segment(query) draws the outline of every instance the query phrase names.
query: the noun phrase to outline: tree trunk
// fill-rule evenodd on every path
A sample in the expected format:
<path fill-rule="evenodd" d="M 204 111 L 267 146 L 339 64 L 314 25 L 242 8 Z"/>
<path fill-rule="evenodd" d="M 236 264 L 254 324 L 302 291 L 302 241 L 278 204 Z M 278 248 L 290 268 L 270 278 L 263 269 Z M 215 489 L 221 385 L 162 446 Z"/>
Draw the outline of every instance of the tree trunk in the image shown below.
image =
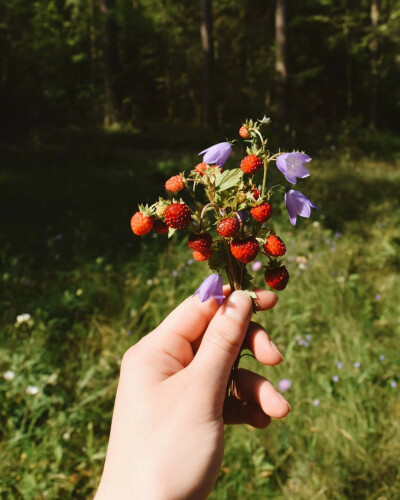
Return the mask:
<path fill-rule="evenodd" d="M 216 114 L 214 98 L 214 80 L 213 76 L 214 62 L 214 53 L 212 27 L 212 9 L 211 0 L 202 0 L 202 14 L 200 31 L 203 55 L 203 121 L 206 126 L 216 126 Z"/>
<path fill-rule="evenodd" d="M 103 47 L 104 77 L 105 98 L 104 121 L 104 126 L 109 126 L 117 122 L 119 118 L 119 108 L 115 80 L 117 72 L 118 63 L 117 40 L 117 27 L 113 16 L 114 12 L 114 0 L 100 0 L 100 7 L 101 11 L 104 16 Z"/>
<path fill-rule="evenodd" d="M 375 130 L 377 117 L 377 100 L 378 78 L 378 48 L 377 31 L 379 19 L 379 11 L 378 0 L 372 0 L 371 3 L 370 15 L 372 36 L 369 46 L 371 54 L 371 97 L 370 120 L 370 124 L 369 122 L 370 129 Z"/>
<path fill-rule="evenodd" d="M 276 52 L 275 63 L 276 89 L 276 110 L 277 122 L 280 129 L 284 128 L 287 122 L 287 73 L 286 50 L 286 0 L 277 0 L 276 4 L 275 19 Z"/>

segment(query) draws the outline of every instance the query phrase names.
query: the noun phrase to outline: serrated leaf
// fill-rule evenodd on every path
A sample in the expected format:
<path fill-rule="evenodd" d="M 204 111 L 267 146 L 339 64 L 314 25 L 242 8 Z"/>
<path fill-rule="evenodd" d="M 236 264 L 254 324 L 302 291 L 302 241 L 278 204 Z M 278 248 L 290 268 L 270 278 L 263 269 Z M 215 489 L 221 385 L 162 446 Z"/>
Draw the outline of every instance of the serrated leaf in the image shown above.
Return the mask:
<path fill-rule="evenodd" d="M 221 174 L 218 174 L 216 178 L 215 185 L 216 190 L 220 191 L 224 191 L 233 187 L 240 183 L 242 179 L 243 175 L 243 171 L 237 167 L 236 169 L 226 170 Z"/>

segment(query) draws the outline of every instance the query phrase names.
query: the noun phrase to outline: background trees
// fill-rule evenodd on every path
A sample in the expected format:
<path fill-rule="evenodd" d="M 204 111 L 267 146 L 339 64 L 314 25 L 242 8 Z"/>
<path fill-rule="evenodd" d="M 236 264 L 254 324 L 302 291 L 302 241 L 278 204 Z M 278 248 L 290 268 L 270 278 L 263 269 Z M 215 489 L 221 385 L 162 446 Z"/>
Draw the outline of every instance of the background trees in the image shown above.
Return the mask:
<path fill-rule="evenodd" d="M 400 65 L 398 59 L 400 4 L 399 0 L 306 0 L 302 2 L 251 0 L 244 2 L 237 0 L 77 0 L 0 0 L 0 21 L 1 75 L 0 101 L 7 130 L 47 126 L 130 124 L 135 127 L 151 119 L 197 126 L 203 124 L 214 126 L 267 112 L 281 127 L 290 124 L 291 130 L 328 133 L 337 125 L 355 123 L 360 127 L 394 130 L 399 120 Z"/>

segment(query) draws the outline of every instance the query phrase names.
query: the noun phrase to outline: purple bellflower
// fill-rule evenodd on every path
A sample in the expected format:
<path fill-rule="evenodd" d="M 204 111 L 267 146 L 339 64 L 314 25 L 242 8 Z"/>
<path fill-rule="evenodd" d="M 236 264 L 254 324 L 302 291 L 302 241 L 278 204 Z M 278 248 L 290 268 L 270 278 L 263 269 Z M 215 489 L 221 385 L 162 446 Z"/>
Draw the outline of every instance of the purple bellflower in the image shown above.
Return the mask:
<path fill-rule="evenodd" d="M 232 148 L 229 142 L 223 142 L 212 146 L 206 149 L 199 153 L 199 155 L 204 154 L 203 158 L 203 162 L 209 164 L 214 164 L 218 165 L 222 167 L 229 157 L 232 151 Z"/>
<path fill-rule="evenodd" d="M 276 163 L 277 168 L 281 171 L 288 181 L 292 184 L 296 184 L 298 178 L 304 178 L 310 175 L 308 170 L 305 165 L 313 159 L 306 154 L 297 152 L 292 153 L 286 153 L 282 154 L 277 158 Z"/>
<path fill-rule="evenodd" d="M 301 217 L 309 218 L 311 214 L 311 208 L 319 209 L 319 208 L 313 203 L 304 195 L 300 191 L 290 190 L 285 195 L 285 203 L 289 214 L 289 218 L 292 225 L 296 225 L 298 215 L 303 216 Z"/>
<path fill-rule="evenodd" d="M 283 379 L 279 381 L 278 386 L 279 391 L 284 392 L 290 389 L 291 385 L 291 381 L 288 379 Z"/>
<path fill-rule="evenodd" d="M 224 299 L 223 290 L 222 278 L 217 274 L 212 274 L 207 277 L 193 295 L 194 296 L 198 294 L 201 302 L 204 302 L 212 298 L 216 300 L 219 305 L 221 305 Z"/>

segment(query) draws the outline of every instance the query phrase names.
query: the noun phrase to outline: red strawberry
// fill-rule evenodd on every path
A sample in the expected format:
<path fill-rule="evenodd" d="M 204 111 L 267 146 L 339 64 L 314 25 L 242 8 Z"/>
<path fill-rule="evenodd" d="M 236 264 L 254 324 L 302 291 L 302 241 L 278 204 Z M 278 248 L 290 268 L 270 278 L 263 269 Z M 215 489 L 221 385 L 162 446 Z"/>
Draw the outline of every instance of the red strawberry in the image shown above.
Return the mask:
<path fill-rule="evenodd" d="M 206 233 L 192 233 L 189 235 L 188 242 L 189 247 L 194 251 L 203 252 L 210 248 L 210 247 L 212 243 L 212 238 L 210 234 L 211 233 L 204 232 Z"/>
<path fill-rule="evenodd" d="M 244 138 L 242 139 L 246 139 L 250 138 L 250 134 L 247 127 L 248 126 L 242 126 L 240 127 L 239 132 L 240 137 Z"/>
<path fill-rule="evenodd" d="M 259 197 L 260 193 L 258 188 L 253 188 L 252 192 L 253 194 L 254 199 L 257 200 Z"/>
<path fill-rule="evenodd" d="M 285 266 L 282 266 L 277 268 L 267 269 L 265 272 L 265 280 L 268 285 L 272 288 L 279 291 L 283 290 L 286 287 L 289 280 L 289 275 L 287 270 Z"/>
<path fill-rule="evenodd" d="M 164 214 L 164 220 L 167 225 L 171 228 L 176 229 L 182 229 L 189 225 L 191 218 L 191 212 L 189 207 L 184 203 L 173 203 L 167 207 Z"/>
<path fill-rule="evenodd" d="M 166 181 L 165 186 L 166 190 L 172 192 L 177 192 L 181 191 L 185 187 L 181 174 L 172 177 Z"/>
<path fill-rule="evenodd" d="M 272 212 L 271 205 L 267 202 L 265 202 L 251 209 L 250 212 L 252 216 L 257 222 L 262 223 L 267 222 L 270 218 L 272 214 Z"/>
<path fill-rule="evenodd" d="M 242 161 L 240 167 L 244 173 L 249 174 L 251 175 L 256 173 L 261 167 L 263 164 L 263 160 L 255 155 L 247 155 Z"/>
<path fill-rule="evenodd" d="M 285 245 L 281 239 L 275 235 L 270 235 L 266 240 L 265 244 L 264 245 L 264 250 L 269 254 L 272 256 L 277 257 L 282 256 L 286 253 L 286 249 Z"/>
<path fill-rule="evenodd" d="M 203 251 L 198 251 L 194 250 L 193 252 L 193 256 L 194 260 L 201 262 L 208 260 L 211 256 L 212 255 L 212 251 L 211 249 L 207 249 Z"/>
<path fill-rule="evenodd" d="M 241 262 L 246 264 L 250 262 L 255 258 L 259 251 L 259 244 L 255 237 L 251 236 L 243 240 L 235 239 L 231 242 L 230 248 L 233 256 Z"/>
<path fill-rule="evenodd" d="M 202 176 L 203 176 L 205 172 L 204 171 L 207 167 L 208 165 L 205 163 L 199 163 L 197 166 L 196 164 L 195 171 L 198 173 Z"/>
<path fill-rule="evenodd" d="M 154 231 L 159 234 L 164 234 L 168 233 L 169 229 L 168 227 L 162 220 L 158 219 L 154 219 Z"/>
<path fill-rule="evenodd" d="M 137 235 L 142 235 L 146 234 L 152 230 L 154 222 L 152 217 L 146 215 L 139 211 L 135 213 L 132 217 L 130 222 L 132 231 Z"/>
<path fill-rule="evenodd" d="M 226 238 L 234 237 L 238 231 L 240 227 L 240 225 L 239 220 L 235 217 L 228 217 L 218 222 L 216 229 L 218 234 L 223 237 Z"/>

